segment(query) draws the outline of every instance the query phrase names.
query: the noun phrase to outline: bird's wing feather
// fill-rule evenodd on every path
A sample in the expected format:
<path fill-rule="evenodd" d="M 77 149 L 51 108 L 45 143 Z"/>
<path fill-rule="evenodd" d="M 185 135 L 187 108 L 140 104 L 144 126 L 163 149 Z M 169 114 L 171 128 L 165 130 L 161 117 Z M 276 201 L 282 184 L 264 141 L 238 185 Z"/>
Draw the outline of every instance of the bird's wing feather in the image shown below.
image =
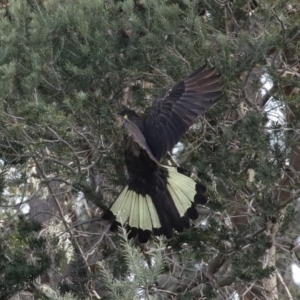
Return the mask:
<path fill-rule="evenodd" d="M 205 70 L 206 64 L 175 85 L 169 90 L 156 99 L 149 112 L 145 121 L 145 142 L 148 148 L 158 162 L 165 155 L 167 151 L 170 151 L 179 140 L 181 136 L 185 133 L 199 115 L 203 114 L 214 104 L 214 100 L 221 96 L 222 85 L 219 81 L 221 75 L 215 75 L 215 68 Z"/>
<path fill-rule="evenodd" d="M 152 160 L 156 163 L 158 163 L 156 159 L 153 155 L 146 141 L 144 136 L 136 124 L 128 119 L 123 123 L 123 127 L 128 137 L 129 137 L 143 149 L 146 151 L 150 158 Z"/>

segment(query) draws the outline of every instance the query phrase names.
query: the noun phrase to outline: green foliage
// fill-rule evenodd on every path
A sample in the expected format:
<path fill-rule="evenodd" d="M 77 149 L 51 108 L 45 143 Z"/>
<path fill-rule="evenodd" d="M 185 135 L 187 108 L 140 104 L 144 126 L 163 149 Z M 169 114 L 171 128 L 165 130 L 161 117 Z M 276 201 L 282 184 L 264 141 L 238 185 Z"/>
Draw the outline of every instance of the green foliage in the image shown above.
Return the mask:
<path fill-rule="evenodd" d="M 273 241 L 263 232 L 267 224 L 279 228 L 279 234 L 294 238 L 298 235 L 298 228 L 291 234 L 291 223 L 295 219 L 296 205 L 292 204 L 283 211 L 282 198 L 296 197 L 300 181 L 294 177 L 285 185 L 282 180 L 286 175 L 285 165 L 287 161 L 296 166 L 291 158 L 299 147 L 298 132 L 300 118 L 297 64 L 299 60 L 299 4 L 295 1 L 260 1 L 257 8 L 250 7 L 255 1 L 239 0 L 235 1 L 151 0 L 136 1 L 76 0 L 62 0 L 28 1 L 10 0 L 8 8 L 1 9 L 0 28 L 0 158 L 6 170 L 0 174 L 0 214 L 3 231 L 0 242 L 0 298 L 7 299 L 26 287 L 37 297 L 55 299 L 80 299 L 94 297 L 97 292 L 108 299 L 166 298 L 177 295 L 180 299 L 231 297 L 233 290 L 241 287 L 247 289 L 273 275 L 273 267 L 265 268 L 262 262 Z M 110 205 L 127 179 L 122 156 L 121 131 L 114 126 L 114 113 L 126 106 L 144 112 L 155 97 L 182 77 L 205 62 L 210 66 L 215 65 L 222 75 L 224 94 L 217 105 L 182 140 L 186 147 L 182 154 L 184 167 L 208 186 L 209 201 L 203 209 L 205 214 L 196 221 L 196 226 L 174 237 L 166 246 L 161 241 L 149 244 L 150 250 L 143 254 L 134 243 L 127 241 L 124 231 L 120 239 L 112 238 L 99 220 L 102 209 Z M 270 123 L 262 108 L 267 99 L 260 96 L 260 75 L 266 72 L 273 79 L 273 88 L 269 94 L 285 105 L 286 124 Z M 47 221 L 43 226 L 47 234 L 40 234 L 40 225 L 27 217 L 18 218 L 24 203 L 30 204 L 32 211 L 41 204 L 41 211 L 31 214 L 32 219 L 44 213 L 44 200 L 53 211 L 45 213 Z M 39 282 L 41 274 L 50 279 L 43 284 L 55 288 L 60 285 L 60 292 L 49 293 L 41 291 Z M 225 256 L 213 274 L 208 274 L 203 265 L 210 267 L 217 256 Z M 66 252 L 72 247 L 73 260 L 69 262 Z M 161 284 L 161 276 L 168 276 L 168 283 Z M 202 296 L 194 292 L 197 287 L 203 291 Z M 222 286 L 219 281 L 224 278 L 230 279 Z M 50 262 L 46 250 L 55 258 Z M 97 269 L 99 264 L 101 271 L 101 278 Z M 288 11 L 289 4 L 295 11 Z"/>
<path fill-rule="evenodd" d="M 21 216 L 15 226 L 15 228 L 10 228 L 9 231 L 3 234 L 0 239 L 0 286 L 1 284 L 0 293 L 0 299 L 8 299 L 16 293 L 20 291 L 46 271 L 50 266 L 50 259 L 46 250 L 46 242 L 44 238 L 40 237 L 36 237 L 35 232 L 37 232 L 41 229 L 39 224 L 33 221 L 27 220 Z"/>
<path fill-rule="evenodd" d="M 152 250 L 145 253 L 142 253 L 140 249 L 133 245 L 131 241 L 128 241 L 126 230 L 122 229 L 120 232 L 122 251 L 122 255 L 123 255 L 128 267 L 128 272 L 126 277 L 120 278 L 117 276 L 111 276 L 109 267 L 99 263 L 101 276 L 108 292 L 106 299 L 140 299 L 140 297 L 145 297 L 149 299 L 158 299 L 151 296 L 152 292 L 152 289 L 155 285 L 157 278 L 163 269 L 164 259 L 163 261 L 162 250 L 164 245 L 161 239 Z M 147 257 L 148 265 L 145 260 Z"/>
<path fill-rule="evenodd" d="M 72 292 L 77 298 L 82 299 L 88 298 L 88 292 L 87 288 L 89 279 L 90 279 L 88 274 L 86 265 L 83 260 L 81 256 L 77 255 L 73 258 L 73 259 L 70 264 L 70 276 L 69 274 L 70 281 L 69 283 L 63 282 L 60 285 L 60 293 L 64 295 L 68 292 Z"/>
<path fill-rule="evenodd" d="M 267 278 L 275 271 L 275 267 L 268 267 L 264 266 L 262 261 L 261 261 L 256 258 L 264 255 L 265 251 L 271 247 L 271 241 L 269 236 L 265 235 L 261 235 L 250 239 L 241 241 L 242 240 L 235 239 L 237 250 L 230 260 L 231 260 L 233 268 L 232 269 L 232 276 L 239 278 L 242 280 L 251 282 L 252 281 Z"/>

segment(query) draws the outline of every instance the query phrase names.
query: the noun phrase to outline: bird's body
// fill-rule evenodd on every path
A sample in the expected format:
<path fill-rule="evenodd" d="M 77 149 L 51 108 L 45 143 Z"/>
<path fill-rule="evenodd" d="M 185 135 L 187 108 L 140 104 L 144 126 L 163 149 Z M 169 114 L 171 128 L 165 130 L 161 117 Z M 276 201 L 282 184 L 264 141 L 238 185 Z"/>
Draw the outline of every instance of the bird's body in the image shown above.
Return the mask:
<path fill-rule="evenodd" d="M 123 111 L 118 117 L 118 124 L 124 129 L 126 137 L 124 148 L 125 163 L 129 174 L 128 183 L 110 209 L 104 216 L 105 219 L 113 219 L 112 228 L 116 228 L 118 223 L 124 224 L 128 223 L 131 236 L 138 235 L 140 242 L 146 242 L 152 233 L 156 235 L 164 235 L 170 238 L 174 229 L 180 232 L 191 225 L 189 219 L 196 219 L 198 215 L 194 204 L 204 204 L 206 200 L 204 195 L 205 187 L 177 171 L 177 168 L 164 166 L 159 163 L 162 157 L 173 148 L 180 138 L 190 127 L 197 116 L 204 113 L 209 107 L 213 105 L 213 101 L 221 95 L 221 85 L 219 81 L 219 75 L 214 75 L 214 69 L 205 70 L 205 66 L 196 71 L 186 78 L 178 83 L 155 101 L 145 121 L 141 121 L 133 110 Z"/>

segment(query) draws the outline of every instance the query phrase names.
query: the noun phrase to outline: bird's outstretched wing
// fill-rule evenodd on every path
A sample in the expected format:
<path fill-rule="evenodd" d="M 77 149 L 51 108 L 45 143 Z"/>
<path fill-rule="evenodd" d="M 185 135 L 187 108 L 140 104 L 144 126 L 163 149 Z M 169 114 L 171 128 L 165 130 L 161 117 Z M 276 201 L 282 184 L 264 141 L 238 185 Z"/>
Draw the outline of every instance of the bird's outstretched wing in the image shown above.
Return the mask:
<path fill-rule="evenodd" d="M 169 152 L 179 140 L 181 136 L 185 133 L 199 115 L 204 114 L 213 104 L 215 99 L 221 96 L 222 85 L 219 81 L 221 75 L 215 75 L 215 68 L 206 70 L 206 64 L 175 85 L 169 90 L 156 99 L 149 112 L 145 121 L 145 134 L 146 141 L 153 155 L 159 162 L 168 150 Z"/>

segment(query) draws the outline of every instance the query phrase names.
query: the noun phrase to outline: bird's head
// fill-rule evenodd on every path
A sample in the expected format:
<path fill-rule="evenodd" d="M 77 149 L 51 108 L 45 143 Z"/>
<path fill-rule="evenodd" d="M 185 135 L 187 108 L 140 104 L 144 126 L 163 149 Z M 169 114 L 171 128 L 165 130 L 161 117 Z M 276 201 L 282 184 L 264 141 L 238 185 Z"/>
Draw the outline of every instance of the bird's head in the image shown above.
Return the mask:
<path fill-rule="evenodd" d="M 135 123 L 139 120 L 139 118 L 135 111 L 131 110 L 124 110 L 116 114 L 116 119 L 118 128 L 119 127 L 123 127 L 124 122 L 126 122 L 126 120 L 129 120 Z"/>
<path fill-rule="evenodd" d="M 133 110 L 132 110 L 126 109 L 128 110 L 124 110 L 119 113 L 120 116 L 123 116 L 124 119 L 128 119 L 132 121 L 136 119 L 140 119 L 139 118 L 135 111 Z"/>

